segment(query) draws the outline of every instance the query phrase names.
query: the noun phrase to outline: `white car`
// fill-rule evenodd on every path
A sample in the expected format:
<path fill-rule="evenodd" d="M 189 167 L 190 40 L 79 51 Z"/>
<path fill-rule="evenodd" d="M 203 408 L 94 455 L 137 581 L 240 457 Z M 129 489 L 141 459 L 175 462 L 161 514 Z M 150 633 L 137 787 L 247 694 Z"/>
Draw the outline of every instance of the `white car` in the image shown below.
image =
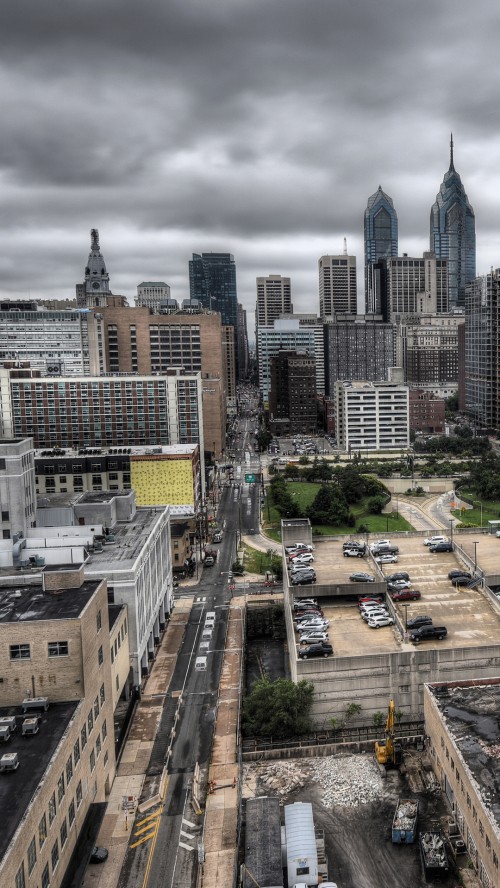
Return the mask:
<path fill-rule="evenodd" d="M 308 565 L 314 563 L 314 557 L 311 553 L 306 555 L 297 555 L 292 561 L 291 559 L 291 564 L 295 567 L 299 565 Z"/>
<path fill-rule="evenodd" d="M 307 632 L 316 631 L 325 631 L 329 625 L 329 621 L 325 620 L 320 620 L 316 621 L 311 621 L 301 622 L 297 623 L 296 628 L 299 635 Z"/>
<path fill-rule="evenodd" d="M 424 546 L 431 546 L 437 544 L 441 542 L 448 542 L 448 537 L 441 535 L 436 535 L 429 538 L 424 539 Z"/>
<path fill-rule="evenodd" d="M 369 621 L 379 617 L 385 616 L 389 616 L 388 610 L 382 608 L 368 612 L 364 612 L 361 614 L 362 618 L 365 622 L 369 622 Z"/>
<path fill-rule="evenodd" d="M 387 539 L 383 539 L 374 542 L 370 544 L 370 550 L 376 549 L 382 546 L 388 546 L 392 545 L 391 541 Z"/>
<path fill-rule="evenodd" d="M 312 551 L 314 547 L 312 545 L 300 542 L 299 542 L 286 546 L 285 545 L 285 550 L 288 554 L 293 551 L 303 550 Z"/>
<path fill-rule="evenodd" d="M 384 616 L 380 616 L 374 617 L 368 621 L 368 626 L 371 628 L 380 628 L 385 626 L 389 626 L 394 624 L 393 618 L 388 615 Z"/>
<path fill-rule="evenodd" d="M 391 563 L 398 563 L 398 556 L 393 554 L 383 554 L 375 557 L 375 561 L 380 564 Z"/>
<path fill-rule="evenodd" d="M 325 632 L 312 632 L 305 634 L 301 635 L 299 642 L 301 644 L 311 644 L 329 641 L 329 635 Z"/>

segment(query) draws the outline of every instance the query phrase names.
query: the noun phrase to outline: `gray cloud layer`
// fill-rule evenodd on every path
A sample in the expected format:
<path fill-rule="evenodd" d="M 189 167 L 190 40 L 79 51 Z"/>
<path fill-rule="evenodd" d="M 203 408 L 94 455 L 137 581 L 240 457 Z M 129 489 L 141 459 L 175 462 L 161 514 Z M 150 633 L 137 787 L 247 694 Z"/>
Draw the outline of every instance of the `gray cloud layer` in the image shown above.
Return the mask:
<path fill-rule="evenodd" d="M 255 276 L 269 272 L 291 274 L 295 307 L 305 309 L 317 295 L 317 258 L 324 252 L 340 252 L 346 235 L 349 251 L 358 255 L 358 276 L 362 279 L 362 218 L 368 196 L 381 184 L 394 199 L 400 222 L 400 251 L 421 253 L 427 246 L 429 210 L 448 164 L 449 131 L 455 132 L 455 161 L 476 214 L 479 273 L 500 262 L 498 238 L 499 192 L 497 107 L 500 67 L 498 48 L 500 14 L 494 0 L 482 0 L 473 6 L 466 0 L 381 0 L 380 4 L 364 0 L 216 0 L 211 4 L 193 0 L 147 0 L 141 4 L 127 0 L 53 0 L 49 5 L 30 0 L 4 10 L 0 24 L 0 102 L 2 126 L 0 145 L 0 290 L 3 295 L 69 296 L 83 272 L 91 226 L 99 227 L 113 290 L 132 296 L 140 279 L 161 278 L 170 282 L 176 297 L 187 293 L 187 263 L 192 251 L 227 250 L 236 254 L 240 300 L 251 310 L 255 300 Z"/>

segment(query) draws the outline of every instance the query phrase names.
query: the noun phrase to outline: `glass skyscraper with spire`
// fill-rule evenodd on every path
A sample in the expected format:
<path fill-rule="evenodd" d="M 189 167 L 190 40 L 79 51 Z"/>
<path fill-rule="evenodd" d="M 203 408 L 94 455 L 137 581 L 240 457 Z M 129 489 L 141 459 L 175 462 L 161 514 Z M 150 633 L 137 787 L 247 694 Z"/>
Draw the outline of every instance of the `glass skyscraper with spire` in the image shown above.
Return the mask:
<path fill-rule="evenodd" d="M 380 284 L 380 270 L 377 266 L 378 260 L 398 256 L 398 220 L 392 199 L 379 186 L 376 192 L 369 198 L 364 216 L 365 275 L 365 311 L 370 314 L 379 314 L 381 309 Z"/>
<path fill-rule="evenodd" d="M 465 306 L 465 285 L 476 278 L 476 257 L 475 216 L 466 194 L 459 175 L 454 168 L 453 149 L 453 137 L 450 138 L 450 164 L 431 210 L 430 219 L 430 248 L 438 258 L 448 259 L 449 295 L 449 309 Z"/>

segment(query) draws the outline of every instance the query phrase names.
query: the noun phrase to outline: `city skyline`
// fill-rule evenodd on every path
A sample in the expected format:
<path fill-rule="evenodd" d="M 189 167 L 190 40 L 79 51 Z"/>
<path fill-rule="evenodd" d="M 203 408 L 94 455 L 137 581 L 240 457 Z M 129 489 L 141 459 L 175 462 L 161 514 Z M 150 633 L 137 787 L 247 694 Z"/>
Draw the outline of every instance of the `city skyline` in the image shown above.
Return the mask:
<path fill-rule="evenodd" d="M 126 0 L 118 6 L 77 0 L 64 14 L 47 22 L 35 0 L 28 0 L 28 11 L 10 8 L 3 26 L 3 85 L 0 89 L 4 126 L 0 158 L 1 205 L 0 298 L 72 298 L 88 253 L 88 230 L 98 228 L 112 292 L 125 294 L 132 303 L 140 280 L 166 280 L 179 302 L 189 294 L 188 262 L 193 253 L 226 252 L 235 256 L 239 300 L 248 312 L 248 329 L 252 332 L 256 277 L 275 273 L 291 277 L 295 311 L 319 309 L 317 263 L 321 255 L 339 255 L 347 236 L 348 253 L 357 257 L 358 297 L 363 298 L 363 215 L 368 198 L 380 186 L 393 200 L 399 217 L 399 251 L 420 257 L 429 245 L 429 214 L 448 166 L 449 132 L 454 133 L 455 165 L 476 215 L 477 274 L 499 265 L 497 141 L 494 113 L 498 73 L 493 12 L 485 15 L 479 48 L 476 11 L 463 0 L 405 8 L 391 0 L 376 8 L 364 0 L 354 8 L 343 2 L 335 12 L 322 0 L 311 11 L 302 1 L 238 4 L 218 0 L 208 8 L 193 3 L 150 4 L 143 10 Z M 89 35 L 94 12 L 100 28 Z"/>

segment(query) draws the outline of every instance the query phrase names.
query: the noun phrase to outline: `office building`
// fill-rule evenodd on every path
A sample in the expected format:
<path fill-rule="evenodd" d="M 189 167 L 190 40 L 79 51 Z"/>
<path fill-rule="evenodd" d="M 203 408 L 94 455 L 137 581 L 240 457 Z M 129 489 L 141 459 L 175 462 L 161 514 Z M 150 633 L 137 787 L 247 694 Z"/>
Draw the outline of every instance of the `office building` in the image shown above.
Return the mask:
<path fill-rule="evenodd" d="M 153 313 L 159 313 L 164 305 L 168 308 L 170 301 L 170 286 L 162 281 L 146 281 L 140 283 L 137 287 L 137 294 L 135 302 L 136 307 L 143 307 L 147 308 Z"/>
<path fill-rule="evenodd" d="M 367 314 L 379 314 L 381 310 L 380 275 L 377 264 L 379 260 L 398 256 L 398 220 L 392 199 L 379 186 L 377 190 L 368 200 L 364 216 L 365 279 L 365 310 Z"/>
<path fill-rule="evenodd" d="M 149 376 L 57 377 L 39 377 L 37 371 L 10 369 L 0 367 L 0 403 L 1 423 L 5 436 L 11 438 L 32 437 L 36 448 L 86 448 L 90 447 L 183 444 L 199 444 L 201 454 L 204 447 L 202 389 L 205 385 L 200 373 L 187 374 L 180 370 L 172 370 L 163 375 Z"/>
<path fill-rule="evenodd" d="M 405 381 L 411 387 L 419 389 L 440 398 L 446 398 L 456 393 L 458 385 L 458 330 L 465 323 L 461 314 L 443 314 L 439 315 L 402 316 L 395 326 L 396 334 L 395 338 L 396 352 L 395 365 L 403 367 Z"/>
<path fill-rule="evenodd" d="M 247 377 L 249 370 L 249 346 L 248 339 L 247 316 L 246 311 L 240 303 L 238 303 L 237 310 L 237 354 L 238 358 L 237 375 L 238 379 L 243 380 Z"/>
<path fill-rule="evenodd" d="M 500 268 L 485 275 L 478 277 L 466 286 L 465 307 L 464 380 L 465 386 L 465 410 L 469 418 L 478 428 L 489 429 L 498 429 L 500 421 L 499 410 L 499 373 L 498 369 L 500 293 Z"/>
<path fill-rule="evenodd" d="M 424 685 L 424 704 L 425 734 L 428 739 L 427 752 L 444 800 L 449 805 L 450 821 L 454 827 L 450 832 L 449 847 L 454 848 L 466 858 L 468 868 L 474 869 L 474 876 L 484 888 L 493 888 L 499 884 L 500 850 L 500 799 L 498 787 L 498 747 L 500 743 L 500 733 L 495 715 L 500 705 L 500 679 L 495 676 L 469 680 L 442 681 Z"/>
<path fill-rule="evenodd" d="M 207 449 L 213 449 L 213 441 L 217 455 L 221 454 L 225 444 L 227 381 L 227 351 L 223 344 L 223 333 L 220 314 L 203 310 L 198 302 L 187 300 L 177 310 L 167 314 L 153 314 L 146 308 L 130 308 L 120 305 L 110 305 L 103 312 L 108 369 L 114 373 L 136 373 L 143 375 L 165 373 L 171 368 L 183 368 L 187 374 L 201 373 L 203 383 L 202 387 L 204 438 L 207 443 Z"/>
<path fill-rule="evenodd" d="M 290 278 L 279 275 L 269 275 L 266 277 L 257 277 L 256 281 L 257 287 L 257 296 L 255 322 L 256 326 L 269 326 L 283 314 L 289 314 L 293 313 L 293 307 L 291 301 L 291 285 Z"/>
<path fill-rule="evenodd" d="M 350 382 L 338 381 L 335 386 L 336 414 L 336 434 L 339 448 L 347 452 L 362 450 L 402 449 L 409 446 L 409 394 L 406 386 L 393 382 Z"/>
<path fill-rule="evenodd" d="M 34 526 L 36 519 L 36 500 L 33 441 L 29 438 L 8 439 L 2 436 L 0 440 L 0 501 L 2 540 L 16 540 L 25 536 L 28 528 Z M 10 549 L 10 544 L 0 544 L 0 567 L 2 563 L 4 549 Z"/>
<path fill-rule="evenodd" d="M 228 409 L 236 409 L 237 385 L 235 354 L 235 332 L 233 327 L 222 326 L 222 347 L 224 371 L 224 382 L 226 398 L 226 405 Z"/>
<path fill-rule="evenodd" d="M 357 292 L 356 257 L 346 254 L 338 256 L 327 255 L 320 257 L 318 265 L 319 269 L 319 296 L 320 318 L 322 322 L 333 319 L 337 313 L 357 314 Z"/>
<path fill-rule="evenodd" d="M 377 269 L 380 276 L 381 311 L 384 321 L 391 322 L 397 320 L 397 315 L 411 315 L 444 313 L 448 311 L 448 267 L 446 259 L 439 259 L 432 253 L 424 253 L 423 258 L 409 257 L 405 254 L 401 257 L 378 260 Z"/>
<path fill-rule="evenodd" d="M 434 252 L 437 258 L 448 260 L 449 300 L 450 309 L 465 306 L 465 285 L 476 277 L 476 254 L 475 217 L 459 175 L 454 168 L 453 149 L 453 138 L 450 140 L 450 164 L 430 212 L 430 250 Z"/>
<path fill-rule="evenodd" d="M 0 715 L 16 725 L 11 742 L 5 747 L 12 770 L 1 775 L 0 802 L 5 815 L 0 842 L 0 884 L 16 888 L 25 888 L 29 885 L 61 887 L 81 831 L 89 829 L 87 817 L 92 805 L 104 803 L 111 789 L 115 774 L 115 749 L 110 641 L 106 583 L 102 578 L 84 579 L 82 564 L 65 565 L 44 570 L 42 576 L 3 578 L 0 594 L 0 658 L 2 665 L 2 707 Z"/>
<path fill-rule="evenodd" d="M 76 294 L 77 306 L 85 308 L 102 307 L 107 304 L 108 298 L 111 294 L 109 282 L 109 277 L 99 243 L 99 233 L 97 229 L 91 229 L 90 234 L 91 238 L 90 251 L 85 269 L 83 284 L 76 284 Z"/>
<path fill-rule="evenodd" d="M 410 388 L 409 393 L 409 410 L 410 430 L 414 432 L 420 432 L 426 434 L 438 434 L 440 435 L 445 433 L 445 403 L 444 399 L 440 398 L 429 392 Z"/>
<path fill-rule="evenodd" d="M 237 298 L 236 267 L 234 257 L 231 253 L 208 253 L 194 254 L 189 263 L 189 273 L 190 295 L 191 300 L 198 300 L 204 308 L 210 311 L 218 312 L 221 316 L 223 326 L 231 326 L 236 334 L 237 326 Z M 237 342 L 235 342 L 235 354 L 238 354 Z"/>
<path fill-rule="evenodd" d="M 316 381 L 317 391 L 324 392 L 323 330 L 320 324 L 301 323 L 300 317 L 288 316 L 274 321 L 272 326 L 266 327 L 258 327 L 257 332 L 257 347 L 259 387 L 264 404 L 268 404 L 271 384 L 271 358 L 281 351 L 292 351 L 305 353 L 315 358 L 317 352 L 321 351 L 321 359 L 320 368 L 316 365 Z"/>
<path fill-rule="evenodd" d="M 39 370 L 42 375 L 97 375 L 107 370 L 104 344 L 103 317 L 100 312 L 83 309 L 52 310 L 41 308 L 35 301 L 5 301 L 0 303 L 0 363 L 29 361 L 32 368 Z"/>
<path fill-rule="evenodd" d="M 336 382 L 342 380 L 384 381 L 388 379 L 388 368 L 394 366 L 394 328 L 392 324 L 382 322 L 381 317 L 367 316 L 348 316 L 344 318 L 337 316 L 334 323 L 324 325 L 325 390 L 328 397 L 333 397 Z"/>
<path fill-rule="evenodd" d="M 317 430 L 316 383 L 315 357 L 302 353 L 285 351 L 280 351 L 272 357 L 270 370 L 271 382 L 269 405 L 269 417 L 270 431 L 275 435 L 315 434 Z"/>

